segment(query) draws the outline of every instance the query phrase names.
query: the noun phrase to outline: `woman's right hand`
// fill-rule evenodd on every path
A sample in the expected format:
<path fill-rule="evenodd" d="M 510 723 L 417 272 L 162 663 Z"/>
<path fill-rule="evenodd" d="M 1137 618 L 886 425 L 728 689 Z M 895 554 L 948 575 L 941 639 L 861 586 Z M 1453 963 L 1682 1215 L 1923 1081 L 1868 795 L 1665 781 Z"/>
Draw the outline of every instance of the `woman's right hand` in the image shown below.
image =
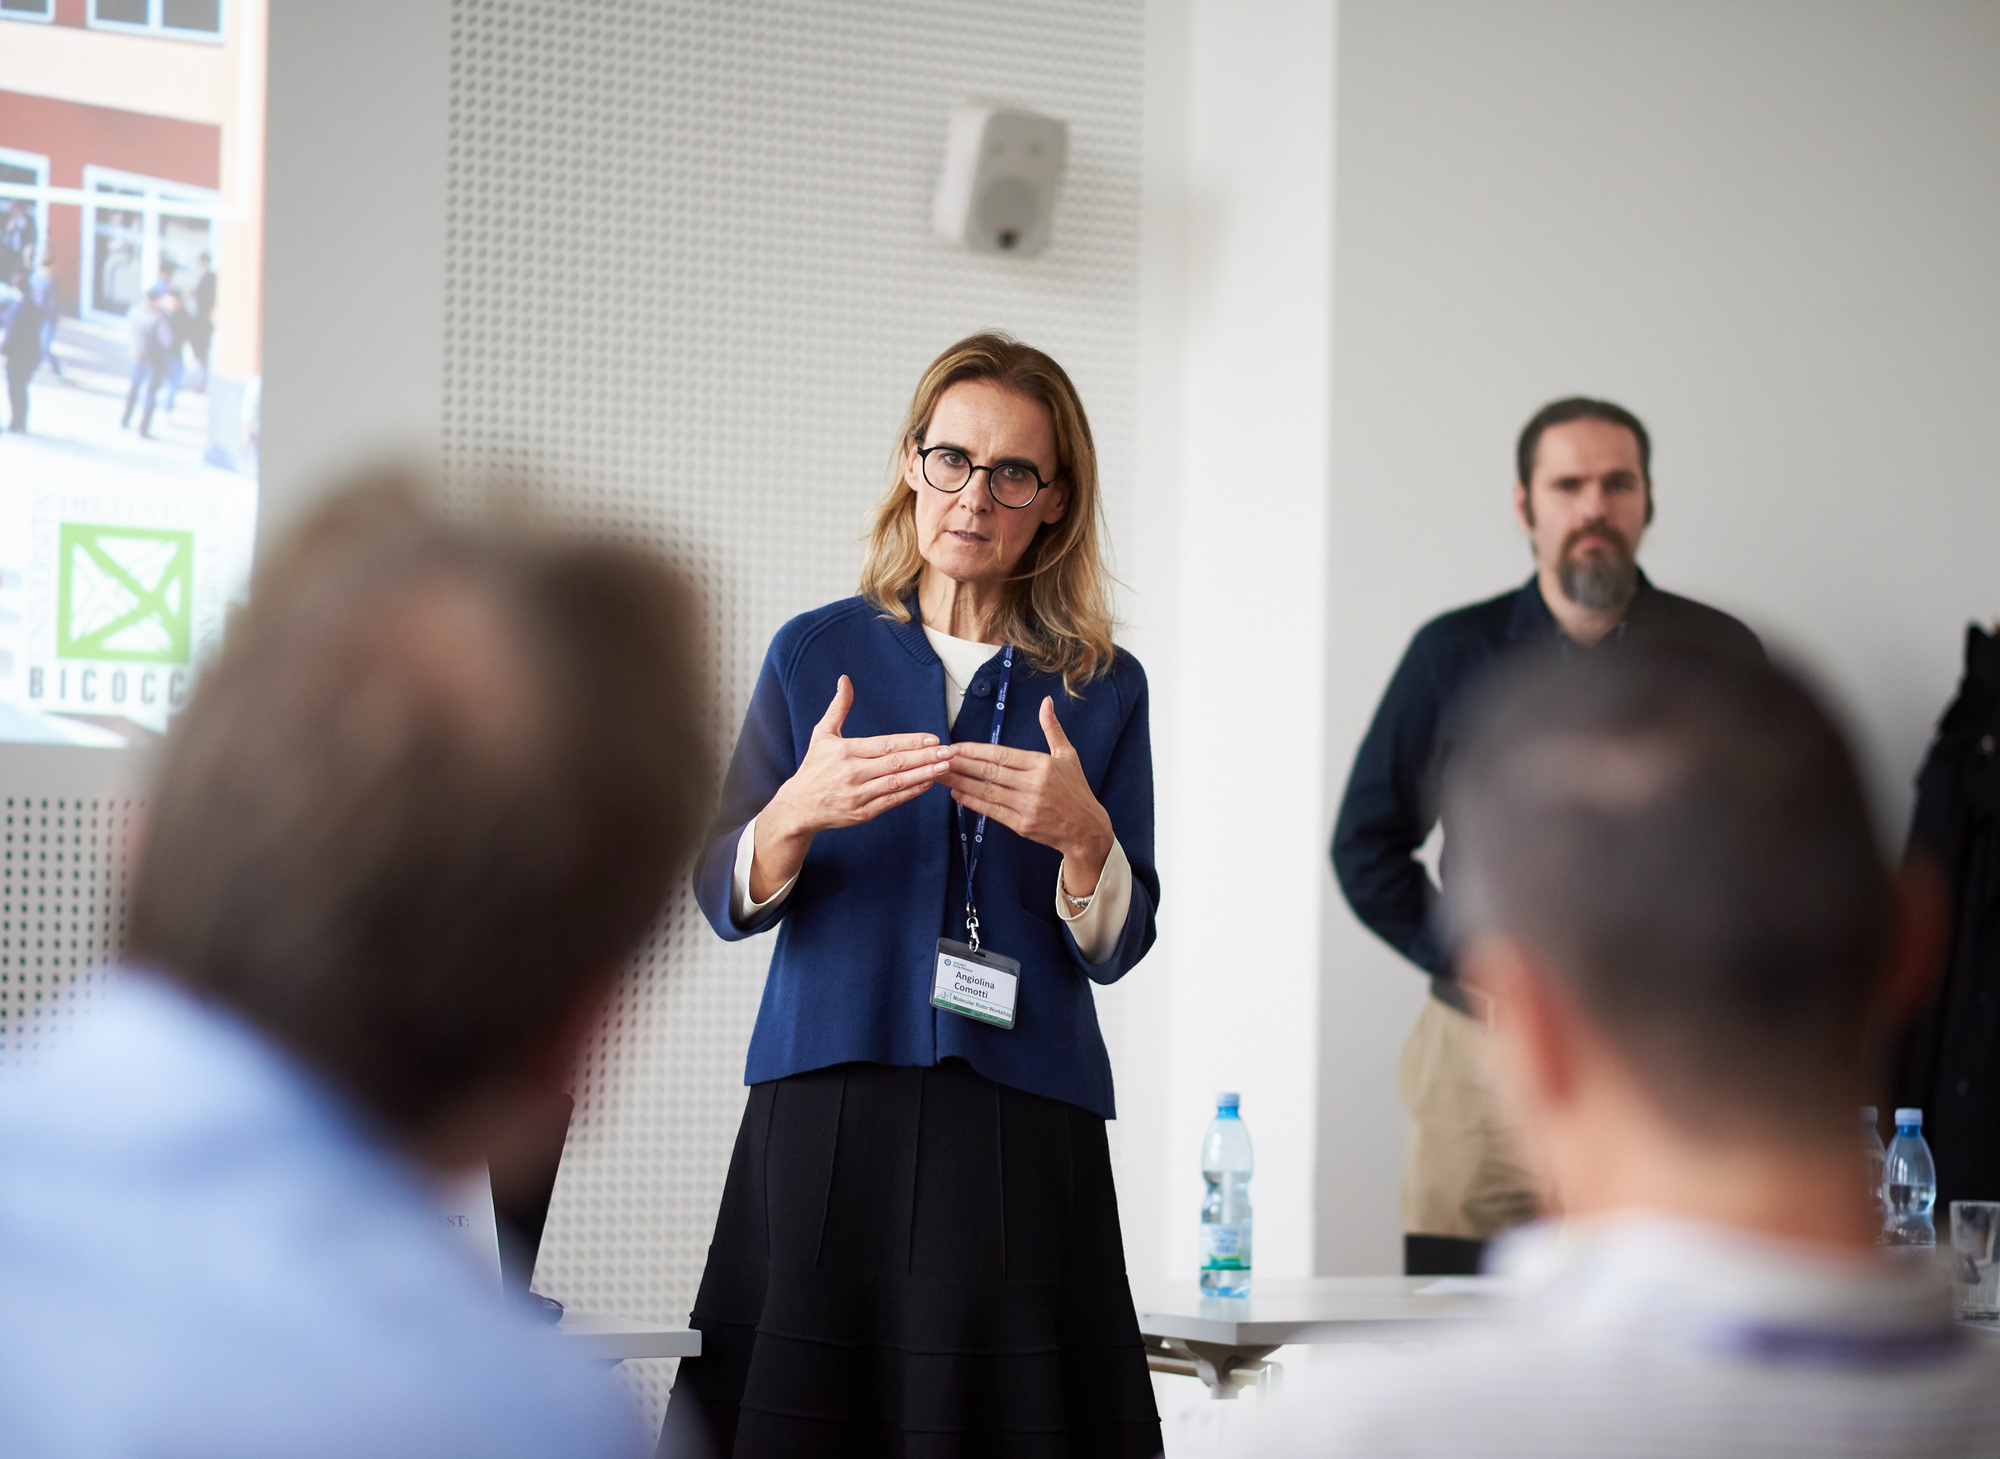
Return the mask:
<path fill-rule="evenodd" d="M 832 701 L 814 730 L 803 762 L 758 815 L 749 889 L 753 902 L 767 901 L 799 873 L 814 835 L 820 831 L 861 824 L 923 793 L 949 768 L 951 751 L 930 734 L 917 733 L 846 739 L 840 731 L 855 696 L 850 678 L 842 674 Z"/>

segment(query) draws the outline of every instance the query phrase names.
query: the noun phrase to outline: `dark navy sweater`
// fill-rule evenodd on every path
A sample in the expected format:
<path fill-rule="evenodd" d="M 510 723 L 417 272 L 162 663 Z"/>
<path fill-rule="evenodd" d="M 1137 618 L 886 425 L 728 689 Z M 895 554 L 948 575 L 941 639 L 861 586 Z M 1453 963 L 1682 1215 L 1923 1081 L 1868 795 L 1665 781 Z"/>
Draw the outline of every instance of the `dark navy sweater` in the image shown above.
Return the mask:
<path fill-rule="evenodd" d="M 1120 649 L 1110 670 L 1072 697 L 1058 676 L 1039 672 L 1016 654 L 1001 744 L 1046 753 L 1038 707 L 1053 695 L 1057 714 L 1132 866 L 1133 889 L 1124 931 L 1106 963 L 1090 964 L 1053 908 L 1060 855 L 990 820 L 975 889 L 984 947 L 1022 962 L 1014 1029 L 1004 1030 L 930 1007 L 937 939 L 964 937 L 964 875 L 950 793 L 940 785 L 862 825 L 817 833 L 791 894 L 748 929 L 733 924 L 730 884 L 741 832 L 797 768 L 844 672 L 853 680 L 855 697 L 842 732 L 849 737 L 925 731 L 953 741 L 988 740 L 1001 657 L 996 654 L 970 683 L 956 726 L 945 725 L 943 668 L 917 621 L 898 625 L 858 596 L 800 615 L 781 628 L 767 653 L 694 878 L 698 901 L 717 933 L 730 941 L 778 927 L 778 938 L 748 1053 L 745 1082 L 753 1084 L 848 1061 L 925 1066 L 957 1056 L 997 1082 L 1114 1117 L 1113 1080 L 1088 983 L 1112 983 L 1138 963 L 1154 942 L 1159 885 L 1154 863 L 1154 812 L 1146 679 L 1137 659 Z"/>
<path fill-rule="evenodd" d="M 1432 979 L 1432 993 L 1457 1008 L 1466 1006 L 1433 922 L 1437 890 L 1415 855 L 1438 821 L 1436 791 L 1453 742 L 1452 712 L 1466 693 L 1503 655 L 1582 652 L 1566 640 L 1533 577 L 1522 588 L 1442 615 L 1419 629 L 1396 670 L 1356 756 L 1336 822 L 1331 853 L 1338 881 L 1357 917 Z M 1638 590 L 1617 630 L 1588 652 L 1613 651 L 1626 642 L 1683 642 L 1724 655 L 1762 660 L 1762 646 L 1750 628 L 1718 609 L 1657 589 L 1641 574 Z"/>

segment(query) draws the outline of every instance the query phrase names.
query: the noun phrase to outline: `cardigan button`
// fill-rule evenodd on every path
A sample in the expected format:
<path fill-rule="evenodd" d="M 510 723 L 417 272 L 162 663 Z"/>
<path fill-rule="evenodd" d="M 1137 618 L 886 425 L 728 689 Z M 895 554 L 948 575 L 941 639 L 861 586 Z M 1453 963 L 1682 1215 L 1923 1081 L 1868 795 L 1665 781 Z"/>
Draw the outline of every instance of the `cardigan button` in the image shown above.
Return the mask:
<path fill-rule="evenodd" d="M 981 680 L 970 685 L 970 691 L 974 696 L 982 698 L 990 696 L 992 690 L 989 681 Z"/>

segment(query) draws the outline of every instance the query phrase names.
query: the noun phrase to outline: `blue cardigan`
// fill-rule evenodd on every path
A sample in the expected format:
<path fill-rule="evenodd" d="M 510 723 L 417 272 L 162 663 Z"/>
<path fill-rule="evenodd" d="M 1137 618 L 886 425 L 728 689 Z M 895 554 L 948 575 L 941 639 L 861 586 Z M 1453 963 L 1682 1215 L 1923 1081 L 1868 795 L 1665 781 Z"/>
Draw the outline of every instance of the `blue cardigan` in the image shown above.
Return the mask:
<path fill-rule="evenodd" d="M 1004 1031 L 930 1006 L 937 939 L 964 937 L 964 875 L 950 793 L 940 785 L 862 825 L 818 833 L 790 896 L 748 929 L 731 920 L 731 880 L 741 832 L 797 768 L 844 672 L 852 678 L 856 694 L 842 732 L 851 737 L 926 731 L 952 741 L 989 739 L 1000 658 L 998 654 L 973 678 L 956 726 L 945 725 L 943 668 L 917 621 L 898 625 L 858 596 L 800 615 L 781 628 L 766 655 L 695 876 L 696 898 L 720 937 L 733 940 L 780 927 L 748 1055 L 745 1082 L 753 1084 L 847 1061 L 926 1066 L 955 1055 L 998 1083 L 1069 1102 L 1106 1118 L 1115 1116 L 1111 1069 L 1086 978 L 1109 985 L 1140 961 L 1155 940 L 1154 813 L 1146 680 L 1138 661 L 1120 649 L 1111 668 L 1076 696 L 1016 655 L 1001 744 L 1046 752 L 1038 706 L 1048 694 L 1131 864 L 1134 885 L 1126 924 L 1114 951 L 1103 965 L 1087 962 L 1053 907 L 1060 855 L 990 820 L 975 889 L 984 946 L 1023 963 L 1014 1029 Z"/>

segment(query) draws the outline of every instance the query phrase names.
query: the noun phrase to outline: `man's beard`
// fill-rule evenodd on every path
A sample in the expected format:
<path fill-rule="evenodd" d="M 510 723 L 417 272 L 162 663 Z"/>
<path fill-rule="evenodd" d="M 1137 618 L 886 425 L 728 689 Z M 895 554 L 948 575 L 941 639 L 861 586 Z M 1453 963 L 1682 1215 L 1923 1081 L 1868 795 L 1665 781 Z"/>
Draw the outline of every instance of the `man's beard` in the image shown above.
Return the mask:
<path fill-rule="evenodd" d="M 1619 532 L 1606 523 L 1588 523 L 1569 534 L 1564 541 L 1559 559 L 1558 578 L 1563 595 L 1580 608 L 1597 611 L 1622 608 L 1637 590 L 1638 570 L 1632 549 Z M 1585 536 L 1599 536 L 1605 551 L 1585 557 L 1574 556 L 1572 551 Z"/>

